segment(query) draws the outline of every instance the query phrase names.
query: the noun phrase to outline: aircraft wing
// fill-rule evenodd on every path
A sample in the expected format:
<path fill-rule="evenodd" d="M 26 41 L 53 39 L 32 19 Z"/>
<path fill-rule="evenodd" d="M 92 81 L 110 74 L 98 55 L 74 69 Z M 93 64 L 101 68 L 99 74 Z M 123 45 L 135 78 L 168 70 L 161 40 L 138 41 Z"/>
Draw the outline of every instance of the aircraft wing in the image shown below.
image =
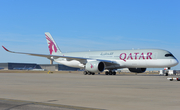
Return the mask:
<path fill-rule="evenodd" d="M 39 54 L 29 53 L 17 52 L 11 51 L 6 48 L 3 46 L 2 47 L 7 51 L 13 53 L 24 54 L 33 56 L 44 57 L 50 59 L 67 58 L 66 59 L 70 61 L 71 60 L 77 60 L 84 64 L 87 63 L 87 60 L 95 60 L 99 61 L 104 62 L 106 66 L 114 67 L 115 66 L 120 65 L 114 61 L 99 59 L 95 59 L 89 58 L 77 57 L 67 56 L 57 55 L 53 55 Z"/>
<path fill-rule="evenodd" d="M 73 57 L 67 56 L 53 55 L 39 54 L 29 53 L 17 52 L 11 51 L 6 48 L 3 46 L 2 47 L 7 51 L 13 53 L 24 54 L 28 55 L 41 57 L 45 57 L 49 59 L 53 59 L 51 58 L 55 59 L 60 58 L 67 58 L 69 60 L 87 60 L 87 58 L 85 58 Z"/>

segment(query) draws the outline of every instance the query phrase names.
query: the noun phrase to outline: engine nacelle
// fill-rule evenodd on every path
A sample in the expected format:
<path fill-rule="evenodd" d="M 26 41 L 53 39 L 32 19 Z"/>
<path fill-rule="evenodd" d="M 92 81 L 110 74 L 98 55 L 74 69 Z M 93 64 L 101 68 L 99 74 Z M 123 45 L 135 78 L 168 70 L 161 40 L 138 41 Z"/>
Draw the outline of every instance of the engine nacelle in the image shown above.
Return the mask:
<path fill-rule="evenodd" d="M 138 73 L 142 73 L 146 71 L 146 68 L 129 68 L 129 71 L 132 72 Z"/>
<path fill-rule="evenodd" d="M 99 61 L 92 61 L 87 63 L 86 62 L 85 70 L 88 71 L 95 73 L 99 72 L 103 72 L 105 68 L 105 67 L 104 63 Z"/>

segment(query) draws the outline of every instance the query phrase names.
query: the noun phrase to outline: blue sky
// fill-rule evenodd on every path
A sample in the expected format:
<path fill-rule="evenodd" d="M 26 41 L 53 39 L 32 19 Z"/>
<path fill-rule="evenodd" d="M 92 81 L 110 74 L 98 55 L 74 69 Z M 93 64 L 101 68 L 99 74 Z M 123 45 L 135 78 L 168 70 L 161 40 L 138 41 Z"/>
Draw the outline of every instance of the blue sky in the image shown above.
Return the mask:
<path fill-rule="evenodd" d="M 173 53 L 179 61 L 180 59 L 179 43 L 180 39 L 180 10 L 179 6 L 180 2 L 179 0 L 50 0 L 33 0 L 29 1 L 19 0 L 0 0 L 0 44 L 11 50 L 18 51 L 36 53 L 49 54 L 46 40 L 43 32 L 50 32 L 53 37 L 60 48 L 64 52 L 103 50 L 110 50 L 131 49 L 158 48 L 167 50 Z M 7 53 L 0 47 L 1 56 L 0 54 L 0 62 L 11 62 L 44 63 L 49 63 L 49 60 L 45 58 L 23 55 Z M 172 69 L 180 69 L 179 65 Z"/>

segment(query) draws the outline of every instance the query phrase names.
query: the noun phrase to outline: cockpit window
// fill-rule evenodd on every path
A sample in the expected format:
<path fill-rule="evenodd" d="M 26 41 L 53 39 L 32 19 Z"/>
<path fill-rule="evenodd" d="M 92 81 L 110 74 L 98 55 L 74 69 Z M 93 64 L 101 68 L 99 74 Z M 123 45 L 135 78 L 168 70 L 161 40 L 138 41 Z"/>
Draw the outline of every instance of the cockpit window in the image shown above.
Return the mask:
<path fill-rule="evenodd" d="M 165 54 L 165 57 L 175 57 L 171 54 Z"/>

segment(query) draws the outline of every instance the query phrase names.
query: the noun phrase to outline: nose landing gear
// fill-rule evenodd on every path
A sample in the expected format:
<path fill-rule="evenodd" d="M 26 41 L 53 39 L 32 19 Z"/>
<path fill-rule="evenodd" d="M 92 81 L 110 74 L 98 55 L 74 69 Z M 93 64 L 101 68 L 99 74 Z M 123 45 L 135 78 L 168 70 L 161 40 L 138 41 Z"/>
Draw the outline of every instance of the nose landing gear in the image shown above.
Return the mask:
<path fill-rule="evenodd" d="M 169 74 L 169 69 L 172 69 L 169 67 L 165 68 L 164 69 L 164 76 L 168 76 Z"/>

